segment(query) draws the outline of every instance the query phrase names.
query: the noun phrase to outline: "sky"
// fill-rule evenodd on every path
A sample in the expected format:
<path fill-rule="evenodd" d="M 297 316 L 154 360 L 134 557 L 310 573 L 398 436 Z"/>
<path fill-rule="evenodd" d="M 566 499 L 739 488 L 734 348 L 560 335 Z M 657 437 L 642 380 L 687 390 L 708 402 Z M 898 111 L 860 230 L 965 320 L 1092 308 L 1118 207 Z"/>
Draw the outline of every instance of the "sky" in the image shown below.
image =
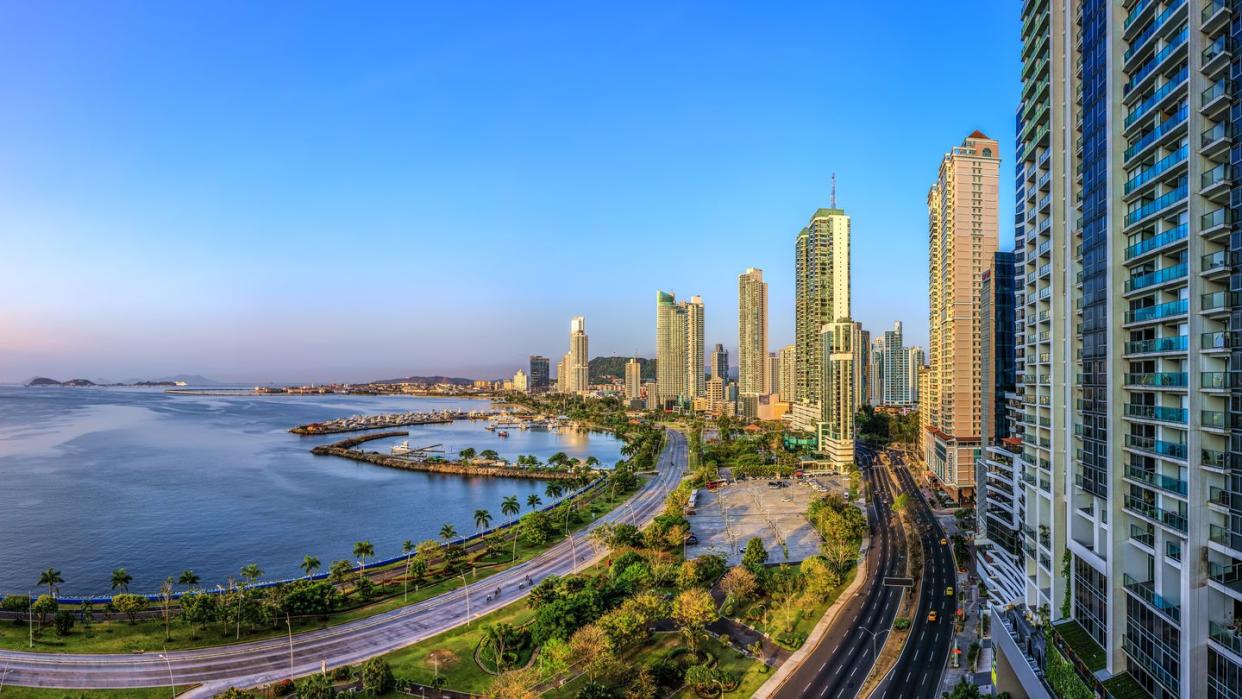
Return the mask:
<path fill-rule="evenodd" d="M 771 350 L 793 341 L 793 239 L 817 207 L 827 206 L 835 171 L 838 203 L 852 216 L 853 315 L 875 334 L 902 320 L 908 344 L 925 344 L 927 333 L 926 195 L 943 154 L 977 128 L 1001 142 L 1001 241 L 1012 247 L 1014 115 L 1019 89 L 1019 3 L 978 0 L 862 2 L 837 0 L 805 3 L 369 3 L 4 3 L 0 8 L 0 258 L 0 382 L 35 376 L 124 380 L 189 372 L 239 382 L 359 381 L 415 374 L 497 377 L 522 367 L 528 354 L 563 355 L 572 315 L 585 315 L 592 355 L 654 354 L 656 290 L 704 298 L 708 347 L 723 342 L 737 361 L 737 274 L 759 266 L 769 283 Z"/>

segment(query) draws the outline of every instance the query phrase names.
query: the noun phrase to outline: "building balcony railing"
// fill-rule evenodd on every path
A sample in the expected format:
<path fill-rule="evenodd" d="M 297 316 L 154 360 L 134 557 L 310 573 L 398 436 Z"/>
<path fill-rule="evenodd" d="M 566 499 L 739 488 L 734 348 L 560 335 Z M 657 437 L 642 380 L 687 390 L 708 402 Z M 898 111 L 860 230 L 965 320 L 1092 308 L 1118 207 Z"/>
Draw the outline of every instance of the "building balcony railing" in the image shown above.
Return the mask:
<path fill-rule="evenodd" d="M 1185 298 L 1178 300 L 1143 308 L 1127 311 L 1125 315 L 1125 322 L 1130 323 L 1157 320 L 1186 314 L 1188 309 L 1188 302 Z"/>
<path fill-rule="evenodd" d="M 1223 411 L 1201 410 L 1201 423 L 1204 428 L 1220 430 L 1225 430 L 1242 428 L 1242 420 L 1239 416 Z"/>
<path fill-rule="evenodd" d="M 1129 341 L 1125 343 L 1125 354 L 1138 354 L 1168 352 L 1183 352 L 1188 350 L 1188 336 L 1181 335 L 1177 336 L 1164 337 L 1135 341 Z"/>
<path fill-rule="evenodd" d="M 1228 250 L 1220 250 L 1215 252 L 1203 255 L 1201 258 L 1201 273 L 1207 273 L 1219 270 L 1228 269 L 1230 266 L 1230 258 Z"/>
<path fill-rule="evenodd" d="M 1209 524 L 1209 541 L 1236 551 L 1242 551 L 1242 535 L 1236 534 L 1221 526 L 1214 524 Z"/>
<path fill-rule="evenodd" d="M 1127 195 L 1159 177 L 1174 167 L 1185 162 L 1188 156 L 1188 146 L 1183 145 L 1171 154 L 1163 158 L 1134 176 L 1125 183 L 1124 192 Z"/>
<path fill-rule="evenodd" d="M 1214 332 L 1206 332 L 1201 334 L 1200 343 L 1200 349 L 1204 351 L 1209 351 L 1226 350 L 1230 349 L 1236 344 L 1233 334 L 1227 331 L 1218 331 Z"/>
<path fill-rule="evenodd" d="M 1140 435 L 1126 434 L 1125 445 L 1129 448 L 1156 455 L 1185 460 L 1187 453 L 1186 443 L 1176 443 Z"/>
<path fill-rule="evenodd" d="M 1188 28 L 1183 26 L 1183 29 L 1170 39 L 1166 46 L 1158 52 L 1134 73 L 1123 89 L 1124 95 L 1129 95 L 1131 91 L 1138 87 L 1175 52 L 1185 46 L 1188 36 Z"/>
<path fill-rule="evenodd" d="M 1184 533 L 1187 531 L 1187 522 L 1185 517 L 1177 513 L 1165 510 L 1134 496 L 1127 495 L 1124 502 L 1124 507 L 1133 512 L 1160 523 L 1173 528 Z"/>
<path fill-rule="evenodd" d="M 1188 69 L 1184 67 L 1138 104 L 1124 119 L 1124 127 L 1127 129 L 1149 114 L 1153 108 L 1185 83 L 1188 77 Z M 1224 91 L 1223 79 L 1219 85 L 1214 85 L 1204 92 L 1205 97 L 1201 104 L 1208 104 L 1211 100 L 1206 98 L 1208 91 L 1219 88 Z"/>
<path fill-rule="evenodd" d="M 1187 387 L 1187 376 L 1186 372 L 1152 372 L 1148 373 L 1125 373 L 1125 385 L 1130 386 L 1155 387 Z"/>
<path fill-rule="evenodd" d="M 1220 292 L 1206 293 L 1201 295 L 1201 306 L 1203 311 L 1226 310 L 1238 305 L 1242 305 L 1242 293 L 1236 292 L 1218 291 Z"/>
<path fill-rule="evenodd" d="M 1146 546 L 1150 548 L 1154 548 L 1155 537 L 1153 531 L 1130 524 L 1130 539 Z"/>
<path fill-rule="evenodd" d="M 1144 49 L 1149 39 L 1160 30 L 1175 13 L 1186 5 L 1186 0 L 1174 0 L 1167 9 L 1156 18 L 1137 36 L 1130 42 L 1130 46 L 1125 53 L 1124 58 L 1127 61 Z"/>
<path fill-rule="evenodd" d="M 1174 114 L 1152 129 L 1146 132 L 1131 144 L 1124 152 L 1124 159 L 1128 161 L 1162 138 L 1174 129 L 1187 121 L 1189 110 L 1188 106 L 1183 103 Z"/>
<path fill-rule="evenodd" d="M 1131 464 L 1126 464 L 1125 475 L 1129 478 L 1169 492 L 1185 496 L 1188 492 L 1188 485 L 1186 481 L 1154 472 Z"/>
<path fill-rule="evenodd" d="M 1208 565 L 1209 579 L 1236 591 L 1242 592 L 1242 563 L 1222 564 L 1216 563 L 1209 561 Z"/>
<path fill-rule="evenodd" d="M 1170 695 L 1175 696 L 1179 695 L 1179 679 L 1167 670 L 1154 659 L 1150 657 L 1140 644 L 1133 640 L 1128 633 L 1123 635 L 1122 646 L 1131 663 L 1135 665 L 1151 676 L 1165 688 Z"/>
<path fill-rule="evenodd" d="M 1127 574 L 1123 574 L 1123 584 L 1126 590 L 1134 594 L 1155 609 L 1161 612 L 1175 622 L 1180 623 L 1180 605 L 1170 601 L 1154 591 L 1154 585 L 1152 581 L 1140 581 Z"/>
<path fill-rule="evenodd" d="M 1184 184 L 1168 192 L 1159 197 L 1128 212 L 1125 217 L 1125 225 L 1130 226 L 1159 213 L 1179 203 L 1187 198 L 1187 188 Z"/>
<path fill-rule="evenodd" d="M 1204 448 L 1201 451 L 1200 465 L 1206 467 L 1219 470 L 1225 470 L 1228 459 L 1228 454 L 1222 451 Z"/>
<path fill-rule="evenodd" d="M 1188 224 L 1181 224 L 1152 237 L 1129 246 L 1125 251 L 1125 260 L 1129 260 L 1164 246 L 1188 238 Z"/>
<path fill-rule="evenodd" d="M 1188 269 L 1187 264 L 1183 263 L 1151 272 L 1135 276 L 1125 281 L 1125 292 L 1132 292 L 1180 279 L 1186 278 Z"/>
<path fill-rule="evenodd" d="M 1242 373 L 1226 372 L 1201 372 L 1201 388 L 1209 390 L 1226 390 L 1232 388 L 1242 387 Z"/>
<path fill-rule="evenodd" d="M 1209 638 L 1219 644 L 1229 649 L 1236 655 L 1242 656 L 1242 634 L 1236 621 L 1232 622 L 1228 625 L 1209 620 Z"/>
<path fill-rule="evenodd" d="M 1161 406 L 1126 404 L 1123 409 L 1126 417 L 1182 424 L 1186 424 L 1188 419 L 1188 410 L 1184 408 L 1177 408 Z"/>

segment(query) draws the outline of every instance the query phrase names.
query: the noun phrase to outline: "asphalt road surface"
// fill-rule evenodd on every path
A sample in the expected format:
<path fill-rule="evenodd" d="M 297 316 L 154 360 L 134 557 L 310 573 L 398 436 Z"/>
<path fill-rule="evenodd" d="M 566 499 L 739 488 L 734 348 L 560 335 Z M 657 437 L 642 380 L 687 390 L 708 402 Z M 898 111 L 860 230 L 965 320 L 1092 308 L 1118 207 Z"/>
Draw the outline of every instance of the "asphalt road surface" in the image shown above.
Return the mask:
<path fill-rule="evenodd" d="M 871 487 L 871 498 L 868 509 L 871 545 L 867 553 L 869 579 L 839 610 L 830 627 L 818 643 L 775 693 L 779 698 L 854 697 L 874 663 L 874 655 L 884 644 L 905 588 L 884 585 L 884 576 L 901 576 L 904 572 L 905 548 L 903 527 L 891 510 L 894 495 L 888 476 L 880 471 L 874 453 L 859 447 L 857 461 Z"/>
<path fill-rule="evenodd" d="M 354 663 L 408 646 L 467 622 L 467 605 L 472 618 L 486 614 L 525 596 L 530 587 L 517 587 L 529 578 L 535 584 L 547 576 L 568 574 L 574 567 L 574 545 L 567 539 L 529 561 L 465 587 L 410 606 L 320 630 L 276 638 L 233 645 L 141 655 L 99 654 L 61 654 L 0 651 L 0 687 L 11 685 L 83 689 L 141 687 L 200 684 L 191 696 L 209 696 L 230 686 L 250 686 L 318 671 L 324 662 L 329 668 Z M 659 459 L 658 472 L 631 500 L 574 535 L 580 567 L 598 560 L 586 538 L 589 531 L 604 521 L 629 522 L 641 526 L 661 512 L 666 494 L 680 482 L 688 462 L 684 435 L 671 430 Z M 500 596 L 487 602 L 487 596 L 499 587 Z"/>
<path fill-rule="evenodd" d="M 924 553 L 922 581 L 923 588 L 917 613 L 912 621 L 911 634 L 899 660 L 871 696 L 875 699 L 920 698 L 933 699 L 939 696 L 939 687 L 953 637 L 953 623 L 957 597 L 946 595 L 946 588 L 956 585 L 956 571 L 949 545 L 940 543 L 946 536 L 898 451 L 890 453 L 894 473 L 909 497 L 910 515 L 920 529 Z M 936 622 L 928 622 L 928 616 L 933 609 L 939 615 Z"/>

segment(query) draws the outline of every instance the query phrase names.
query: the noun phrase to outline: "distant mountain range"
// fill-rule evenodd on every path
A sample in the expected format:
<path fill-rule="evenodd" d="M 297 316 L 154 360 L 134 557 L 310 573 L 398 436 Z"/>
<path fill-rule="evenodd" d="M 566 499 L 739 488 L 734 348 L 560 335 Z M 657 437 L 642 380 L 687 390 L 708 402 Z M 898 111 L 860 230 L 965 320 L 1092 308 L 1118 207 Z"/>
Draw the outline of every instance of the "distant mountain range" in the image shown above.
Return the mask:
<path fill-rule="evenodd" d="M 608 378 L 616 378 L 624 380 L 625 374 L 625 365 L 632 357 L 616 356 L 605 357 L 601 356 L 590 359 L 589 364 L 589 374 L 591 383 L 598 383 Z M 641 370 L 640 374 L 643 381 L 656 380 L 656 360 L 638 357 Z"/>
<path fill-rule="evenodd" d="M 68 387 L 111 386 L 174 386 L 180 384 L 191 386 L 204 386 L 215 385 L 219 383 L 198 375 L 178 375 L 153 379 L 131 379 L 127 382 L 119 383 L 102 380 L 93 381 L 88 379 L 77 378 L 63 381 L 45 377 L 35 377 L 26 382 L 25 386 L 38 387 L 63 386 Z"/>
<path fill-rule="evenodd" d="M 410 376 L 408 377 L 387 379 L 372 381 L 369 383 L 378 384 L 421 384 L 425 385 L 446 384 L 468 386 L 473 384 L 473 379 L 457 377 L 437 376 Z"/>

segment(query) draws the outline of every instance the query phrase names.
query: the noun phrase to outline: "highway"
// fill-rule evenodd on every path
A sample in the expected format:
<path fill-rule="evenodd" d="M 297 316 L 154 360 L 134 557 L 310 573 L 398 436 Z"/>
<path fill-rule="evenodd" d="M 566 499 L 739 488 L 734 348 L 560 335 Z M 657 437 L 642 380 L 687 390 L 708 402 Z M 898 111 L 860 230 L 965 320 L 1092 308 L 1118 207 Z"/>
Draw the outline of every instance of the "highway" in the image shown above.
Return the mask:
<path fill-rule="evenodd" d="M 902 698 L 933 699 L 940 696 L 940 682 L 947 661 L 953 635 L 953 623 L 957 597 L 945 595 L 947 586 L 956 586 L 956 571 L 949 545 L 940 544 L 945 534 L 910 472 L 904 464 L 904 458 L 899 452 L 889 451 L 894 474 L 910 497 L 908 507 L 912 518 L 920 528 L 924 554 L 922 579 L 923 587 L 917 612 L 913 619 L 909 639 L 897 663 L 872 694 L 873 699 L 893 699 Z M 928 622 L 928 615 L 934 609 L 938 616 L 937 622 Z"/>
<path fill-rule="evenodd" d="M 246 687 L 319 671 L 322 663 L 330 668 L 354 663 L 413 644 L 467 622 L 467 607 L 472 618 L 483 615 L 526 596 L 529 587 L 518 588 L 527 577 L 535 583 L 548 576 L 568 574 L 574 567 L 574 548 L 581 567 L 600 559 L 586 540 L 589 531 L 605 521 L 628 522 L 642 526 L 661 512 L 666 494 L 679 483 L 687 467 L 687 442 L 681 433 L 670 430 L 657 467 L 657 472 L 630 501 L 575 534 L 573 545 L 568 538 L 531 560 L 480 581 L 417 604 L 321 630 L 251 642 L 160 654 L 154 651 L 143 655 L 97 654 L 61 654 L 0 651 L 0 687 L 12 685 L 82 689 L 122 688 L 198 684 L 203 686 L 184 696 L 209 696 L 230 686 Z M 487 601 L 487 596 L 499 587 L 502 591 L 498 598 Z"/>
<path fill-rule="evenodd" d="M 904 570 L 904 536 L 902 524 L 892 514 L 891 507 L 894 495 L 888 478 L 878 470 L 874 454 L 860 448 L 856 459 L 872 490 L 868 511 L 871 545 L 866 555 L 869 579 L 839 610 L 828 630 L 799 667 L 795 669 L 773 695 L 780 698 L 835 697 L 854 697 L 874 662 L 874 652 L 882 647 L 899 605 L 903 588 L 884 585 L 884 576 L 900 576 Z"/>

